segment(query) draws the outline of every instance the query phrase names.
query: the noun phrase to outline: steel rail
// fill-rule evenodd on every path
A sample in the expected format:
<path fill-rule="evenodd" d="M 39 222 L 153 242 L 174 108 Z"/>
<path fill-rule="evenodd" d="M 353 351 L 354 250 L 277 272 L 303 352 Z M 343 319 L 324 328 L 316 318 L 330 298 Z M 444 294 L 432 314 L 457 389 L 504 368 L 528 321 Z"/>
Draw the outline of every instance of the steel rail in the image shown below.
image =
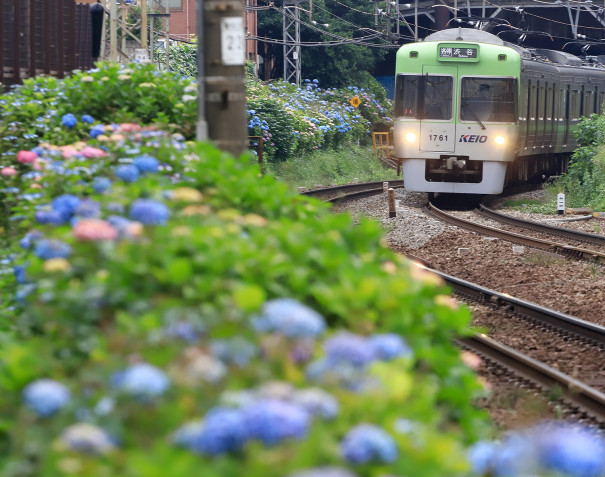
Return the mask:
<path fill-rule="evenodd" d="M 523 235 L 505 231 L 491 227 L 475 223 L 456 217 L 437 208 L 430 202 L 425 209 L 427 213 L 441 220 L 453 225 L 471 230 L 481 234 L 493 236 L 523 245 L 580 259 L 605 263 L 605 253 L 558 243 L 550 241 L 534 238 Z"/>
<path fill-rule="evenodd" d="M 461 344 L 487 357 L 512 369 L 517 373 L 547 388 L 560 387 L 566 399 L 597 417 L 600 421 L 605 421 L 605 394 L 545 364 L 496 341 L 482 334 L 458 339 Z M 514 312 L 540 323 L 563 330 L 605 346 L 605 327 L 523 300 L 503 294 L 430 268 L 425 269 L 439 276 L 455 291 L 481 303 L 489 303 L 498 307 L 506 307 L 507 311 Z"/>
<path fill-rule="evenodd" d="M 494 220 L 512 225 L 530 229 L 539 232 L 593 244 L 598 245 L 605 245 L 605 236 L 579 231 L 575 231 L 554 226 L 517 218 L 506 215 L 489 208 L 483 204 L 480 204 L 480 209 L 477 213 Z"/>
<path fill-rule="evenodd" d="M 511 348 L 483 335 L 476 335 L 472 337 L 462 338 L 458 340 L 461 344 L 483 356 L 502 364 L 522 376 L 547 388 L 559 387 L 565 399 L 574 405 L 581 408 L 603 423 L 605 419 L 605 394 L 565 374 Z"/>

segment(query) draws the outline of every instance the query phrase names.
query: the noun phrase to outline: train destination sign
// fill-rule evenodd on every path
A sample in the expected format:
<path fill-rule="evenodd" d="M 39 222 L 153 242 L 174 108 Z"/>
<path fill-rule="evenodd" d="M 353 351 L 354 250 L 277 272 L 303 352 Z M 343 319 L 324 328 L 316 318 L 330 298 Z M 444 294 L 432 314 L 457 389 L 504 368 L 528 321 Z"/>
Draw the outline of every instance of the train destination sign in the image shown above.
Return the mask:
<path fill-rule="evenodd" d="M 477 48 L 469 47 L 465 48 L 447 47 L 439 47 L 439 56 L 445 58 L 477 58 Z"/>

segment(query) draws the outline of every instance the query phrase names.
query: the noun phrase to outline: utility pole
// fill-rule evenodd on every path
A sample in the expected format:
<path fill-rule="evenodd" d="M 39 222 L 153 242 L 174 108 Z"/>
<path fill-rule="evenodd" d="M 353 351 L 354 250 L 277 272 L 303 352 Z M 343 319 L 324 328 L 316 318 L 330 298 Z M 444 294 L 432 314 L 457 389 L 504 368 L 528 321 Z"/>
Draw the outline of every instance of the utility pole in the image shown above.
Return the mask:
<path fill-rule="evenodd" d="M 208 139 L 220 149 L 239 156 L 247 147 L 246 101 L 244 80 L 245 46 L 243 7 L 241 0 L 197 0 L 198 60 L 198 109 L 197 140 Z M 206 121 L 207 116 L 212 121 Z"/>
<path fill-rule="evenodd" d="M 283 9 L 283 60 L 284 66 L 283 79 L 287 82 L 294 82 L 299 88 L 301 84 L 301 75 L 300 20 L 300 12 L 299 3 L 303 0 L 284 0 Z"/>

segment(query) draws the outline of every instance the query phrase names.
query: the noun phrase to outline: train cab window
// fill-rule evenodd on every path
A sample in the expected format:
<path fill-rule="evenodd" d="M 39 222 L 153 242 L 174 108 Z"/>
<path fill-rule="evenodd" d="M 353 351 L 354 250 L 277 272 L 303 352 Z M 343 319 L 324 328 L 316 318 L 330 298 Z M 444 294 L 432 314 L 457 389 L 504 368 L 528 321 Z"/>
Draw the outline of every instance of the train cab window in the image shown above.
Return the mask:
<path fill-rule="evenodd" d="M 468 77 L 461 80 L 461 102 L 460 119 L 464 121 L 476 121 L 477 119 L 481 121 L 500 122 L 515 122 L 517 89 L 515 78 L 500 78 Z"/>
<path fill-rule="evenodd" d="M 453 77 L 449 76 L 429 75 L 398 75 L 396 85 L 395 116 L 431 120 L 450 120 L 452 116 L 453 90 Z"/>

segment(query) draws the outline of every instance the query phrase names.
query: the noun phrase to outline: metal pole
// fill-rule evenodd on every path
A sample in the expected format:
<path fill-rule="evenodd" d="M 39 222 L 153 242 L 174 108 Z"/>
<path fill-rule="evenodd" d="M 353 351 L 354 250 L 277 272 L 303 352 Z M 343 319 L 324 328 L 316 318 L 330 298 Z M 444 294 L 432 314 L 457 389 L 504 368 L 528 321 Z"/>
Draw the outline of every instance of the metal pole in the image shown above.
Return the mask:
<path fill-rule="evenodd" d="M 118 59 L 117 31 L 117 20 L 118 22 L 117 13 L 117 0 L 110 0 L 110 61 L 115 63 Z"/>
<path fill-rule="evenodd" d="M 166 70 L 169 70 L 170 52 L 170 16 L 166 16 L 166 22 L 165 55 L 165 66 Z M 165 13 L 170 14 L 170 10 L 168 1 L 166 1 Z"/>
<path fill-rule="evenodd" d="M 198 141 L 206 141 L 208 138 L 208 125 L 206 121 L 205 102 L 206 95 L 205 58 L 204 51 L 205 45 L 204 41 L 205 31 L 204 0 L 197 0 L 197 39 L 198 43 L 197 47 L 198 51 L 197 59 L 198 69 L 197 77 L 198 85 L 198 118 L 196 126 L 196 137 Z"/>
<path fill-rule="evenodd" d="M 414 21 L 415 25 L 414 34 L 414 38 L 417 43 L 418 39 L 418 0 L 415 0 L 414 13 Z"/>
<path fill-rule="evenodd" d="M 147 0 L 140 0 L 141 6 L 141 48 L 148 49 L 148 19 L 147 12 L 148 14 L 147 7 Z"/>

